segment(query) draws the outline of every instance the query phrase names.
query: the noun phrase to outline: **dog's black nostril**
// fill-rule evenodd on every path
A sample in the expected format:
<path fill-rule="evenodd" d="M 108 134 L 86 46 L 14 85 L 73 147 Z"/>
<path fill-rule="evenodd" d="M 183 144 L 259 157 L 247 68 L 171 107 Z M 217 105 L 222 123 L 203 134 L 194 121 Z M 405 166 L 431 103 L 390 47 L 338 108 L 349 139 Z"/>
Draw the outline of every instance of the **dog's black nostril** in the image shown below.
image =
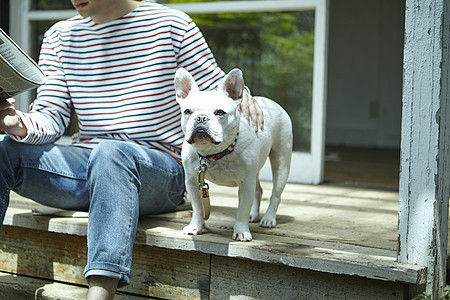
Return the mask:
<path fill-rule="evenodd" d="M 197 118 L 197 122 L 200 123 L 205 123 L 210 120 L 209 119 L 206 115 L 201 114 L 203 115 L 198 115 Z"/>

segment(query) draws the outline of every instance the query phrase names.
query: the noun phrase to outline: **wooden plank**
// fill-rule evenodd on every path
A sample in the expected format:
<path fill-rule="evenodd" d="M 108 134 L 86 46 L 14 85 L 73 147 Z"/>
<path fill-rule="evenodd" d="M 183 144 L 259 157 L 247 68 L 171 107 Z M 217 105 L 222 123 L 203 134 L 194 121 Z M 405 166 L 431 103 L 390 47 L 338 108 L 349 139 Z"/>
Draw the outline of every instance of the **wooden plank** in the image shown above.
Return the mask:
<path fill-rule="evenodd" d="M 37 289 L 38 289 L 46 284 L 50 284 L 52 282 L 41 279 L 35 279 L 31 281 L 26 280 L 22 281 L 20 277 L 15 275 L 0 272 L 0 299 L 7 299 L 22 300 L 35 299 L 35 294 Z"/>
<path fill-rule="evenodd" d="M 86 284 L 83 274 L 83 270 L 86 263 L 86 238 L 81 236 L 60 234 L 17 227 L 4 226 L 0 232 L 1 247 L 0 250 L 0 263 L 1 271 L 38 277 L 42 278 L 82 284 Z"/>
<path fill-rule="evenodd" d="M 269 229 L 264 232 L 257 232 L 258 224 L 252 224 L 255 239 L 249 243 L 235 242 L 230 239 L 232 222 L 225 226 L 221 223 L 208 223 L 207 233 L 197 236 L 187 236 L 182 233 L 182 229 L 189 221 L 190 217 L 186 216 L 175 221 L 156 217 L 142 218 L 139 225 L 139 229 L 136 236 L 136 244 L 186 251 L 192 251 L 231 257 L 241 257 L 259 261 L 281 264 L 324 272 L 356 275 L 375 279 L 390 280 L 419 284 L 423 281 L 425 271 L 423 267 L 395 263 L 395 251 L 360 246 L 342 243 L 342 241 L 321 241 L 291 237 L 273 235 Z M 26 223 L 21 219 L 30 218 L 28 226 L 32 228 L 38 228 L 43 225 L 48 227 L 48 224 L 56 224 L 68 222 L 70 226 L 52 226 L 64 231 L 80 222 L 69 218 L 34 217 L 29 214 L 18 214 L 21 223 Z M 23 236 L 24 242 L 33 236 Z M 85 249 L 84 243 L 78 251 L 79 252 Z M 61 240 L 57 243 L 70 243 L 67 241 Z M 31 254 L 34 250 L 27 246 Z M 20 253 L 19 249 L 12 253 Z M 75 228 L 74 232 L 82 231 Z M 80 268 L 84 264 L 79 262 Z M 85 227 L 82 222 L 80 226 Z M 58 244 L 54 247 L 59 248 Z"/>
<path fill-rule="evenodd" d="M 0 299 L 29 300 L 29 299 L 44 300 L 82 300 L 86 299 L 87 291 L 87 287 L 61 283 L 43 279 L 0 272 Z M 148 299 L 148 297 L 142 297 L 134 295 L 126 294 L 122 292 L 117 292 L 114 298 L 116 300 L 137 300 Z"/>
<path fill-rule="evenodd" d="M 289 184 L 283 193 L 277 216 L 278 223 L 276 228 L 268 229 L 261 228 L 256 224 L 251 224 L 251 231 L 257 233 L 264 233 L 272 235 L 326 241 L 339 241 L 343 243 L 396 251 L 397 241 L 398 199 L 398 193 L 393 191 L 363 189 L 322 185 L 321 186 Z M 237 204 L 237 189 L 221 187 L 210 184 L 211 207 L 211 218 L 205 224 L 219 226 L 233 226 Z M 261 214 L 263 214 L 268 205 L 271 188 L 271 183 L 263 182 L 263 200 L 261 204 Z"/>
<path fill-rule="evenodd" d="M 448 74 L 450 22 L 450 2 L 443 0 L 406 0 L 403 99 L 400 186 L 399 201 L 398 261 L 428 266 L 427 290 L 433 294 L 433 298 L 438 299 L 446 282 L 447 239 L 448 233 L 448 205 L 450 186 L 450 114 L 448 102 L 449 78 Z"/>
<path fill-rule="evenodd" d="M 163 299 L 208 299 L 210 286 L 210 259 L 209 255 L 198 252 L 185 252 L 169 249 L 164 249 L 157 247 L 150 247 L 146 245 L 135 245 L 133 253 L 132 274 L 131 285 L 122 290 L 125 291 L 146 295 Z"/>
<path fill-rule="evenodd" d="M 84 267 L 86 263 L 86 238 L 82 236 L 63 234 L 17 227 L 5 226 L 0 233 L 1 244 L 0 249 L 0 271 L 83 285 L 87 284 L 83 274 Z M 136 245 L 133 252 L 132 275 L 132 284 L 122 290 L 135 294 L 164 298 L 179 299 L 199 299 L 207 297 L 209 293 L 209 255 L 197 252 L 187 253 L 169 249 L 164 249 L 142 245 Z"/>
<path fill-rule="evenodd" d="M 280 210 L 279 223 L 276 229 L 262 229 L 256 224 L 249 224 L 255 239 L 249 243 L 235 242 L 231 240 L 232 228 L 236 211 L 236 190 L 211 185 L 212 207 L 211 217 L 206 226 L 208 230 L 202 235 L 194 237 L 182 235 L 182 228 L 190 221 L 191 211 L 180 211 L 168 217 L 167 215 L 141 218 L 136 239 L 137 244 L 187 251 L 197 251 L 209 254 L 234 257 L 241 257 L 319 271 L 346 274 L 355 274 L 364 277 L 418 283 L 423 280 L 424 272 L 423 267 L 396 264 L 395 244 L 397 212 L 397 193 L 393 192 L 326 186 L 288 185 Z M 4 224 L 54 231 L 64 233 L 85 234 L 86 218 L 33 217 L 27 210 L 10 208 Z M 266 200 L 269 193 L 270 183 L 263 183 Z M 263 201 L 264 209 L 268 201 Z"/>
<path fill-rule="evenodd" d="M 247 243 L 232 241 L 229 236 L 230 229 L 213 226 L 209 226 L 204 234 L 197 236 L 187 236 L 180 233 L 181 224 L 177 225 L 172 222 L 157 222 L 158 226 L 149 225 L 155 220 L 149 220 L 146 232 L 138 232 L 135 242 L 167 248 L 201 252 L 226 257 L 233 257 L 250 259 L 255 261 L 279 264 L 322 272 L 337 274 L 355 275 L 379 280 L 404 282 L 416 284 L 420 284 L 424 282 L 426 274 L 426 269 L 420 266 L 397 263 L 393 252 L 332 242 L 327 242 L 285 237 L 254 233 L 254 240 Z"/>
<path fill-rule="evenodd" d="M 213 255 L 211 265 L 211 299 L 290 299 L 294 300 L 301 299 L 353 299 L 357 300 L 364 299 L 377 299 L 381 300 L 396 299 L 410 299 L 404 284 L 392 282 L 386 282 L 366 279 L 354 276 L 339 276 L 331 274 L 327 274 L 279 265 L 263 264 L 248 260 L 226 258 Z"/>
<path fill-rule="evenodd" d="M 278 212 L 278 223 L 276 228 L 268 229 L 261 228 L 256 224 L 251 224 L 251 232 L 296 238 L 326 241 L 334 241 L 377 249 L 397 251 L 398 200 L 398 193 L 393 191 L 342 187 L 323 185 L 319 186 L 292 184 L 288 184 L 285 189 Z M 56 217 L 49 219 L 38 217 L 34 222 L 30 216 L 29 211 L 21 210 L 14 211 L 15 203 L 8 211 L 4 224 L 22 226 L 59 232 L 63 232 L 86 235 L 86 227 L 77 227 L 87 220 L 67 220 L 63 218 Z M 211 203 L 212 207 L 211 218 L 207 221 L 206 225 L 223 226 L 229 228 L 233 226 L 237 203 L 237 189 L 218 186 L 210 183 Z M 156 216 L 160 218 L 173 219 L 182 223 L 188 222 L 191 216 L 189 209 L 175 213 Z M 271 187 L 271 182 L 262 182 L 264 192 L 261 207 L 262 214 L 268 206 Z M 27 206 L 22 202 L 19 206 L 23 208 Z M 13 194 L 13 201 L 17 196 Z M 80 232 L 73 232 L 77 228 Z M 32 224 L 26 224 L 32 220 Z"/>

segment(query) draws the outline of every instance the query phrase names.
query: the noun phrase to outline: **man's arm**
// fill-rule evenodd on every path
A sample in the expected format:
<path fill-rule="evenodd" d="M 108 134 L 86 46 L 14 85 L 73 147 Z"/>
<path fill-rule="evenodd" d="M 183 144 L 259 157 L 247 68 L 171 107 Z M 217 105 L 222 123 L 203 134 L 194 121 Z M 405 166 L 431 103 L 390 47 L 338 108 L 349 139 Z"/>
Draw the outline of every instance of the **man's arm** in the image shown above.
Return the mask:
<path fill-rule="evenodd" d="M 32 104 L 29 112 L 15 111 L 15 118 L 9 126 L 17 125 L 13 128 L 7 132 L 14 139 L 19 142 L 37 144 L 52 143 L 61 136 L 69 123 L 71 102 L 64 71 L 62 64 L 55 50 L 59 42 L 58 38 L 52 38 L 53 44 L 50 43 L 46 32 L 41 48 L 39 60 L 39 64 L 41 68 L 46 76 L 46 82 L 37 88 L 37 97 Z"/>

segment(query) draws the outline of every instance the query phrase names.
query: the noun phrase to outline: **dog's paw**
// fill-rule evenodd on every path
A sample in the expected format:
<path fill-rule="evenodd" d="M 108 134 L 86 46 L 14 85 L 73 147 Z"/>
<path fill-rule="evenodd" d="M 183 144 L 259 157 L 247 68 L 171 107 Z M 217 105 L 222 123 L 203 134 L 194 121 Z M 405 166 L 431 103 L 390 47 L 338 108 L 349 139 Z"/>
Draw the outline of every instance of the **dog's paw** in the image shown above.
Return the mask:
<path fill-rule="evenodd" d="M 234 226 L 234 230 L 233 234 L 232 239 L 238 241 L 250 241 L 252 240 L 252 236 L 250 232 L 249 228 L 247 224 L 240 224 L 236 223 Z"/>
<path fill-rule="evenodd" d="M 244 241 L 244 242 L 253 240 L 252 239 L 252 236 L 250 232 L 234 232 L 233 235 L 233 240 L 240 241 Z"/>
<path fill-rule="evenodd" d="M 258 222 L 259 218 L 259 213 L 255 212 L 257 213 L 251 212 L 250 214 L 249 221 L 250 223 L 254 223 Z"/>
<path fill-rule="evenodd" d="M 275 216 L 269 215 L 266 213 L 262 218 L 260 222 L 260 227 L 269 228 L 277 227 L 276 226 L 277 222 L 276 221 L 276 214 Z"/>
<path fill-rule="evenodd" d="M 201 225 L 193 224 L 191 223 L 183 228 L 183 233 L 187 235 L 197 235 L 201 233 L 203 229 L 203 226 Z"/>

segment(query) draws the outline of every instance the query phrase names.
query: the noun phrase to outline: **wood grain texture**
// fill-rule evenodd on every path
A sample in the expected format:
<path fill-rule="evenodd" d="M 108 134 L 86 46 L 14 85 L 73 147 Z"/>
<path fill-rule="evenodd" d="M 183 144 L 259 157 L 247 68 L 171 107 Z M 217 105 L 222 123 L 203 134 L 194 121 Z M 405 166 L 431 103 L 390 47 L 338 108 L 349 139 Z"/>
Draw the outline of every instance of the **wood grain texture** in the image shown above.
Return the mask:
<path fill-rule="evenodd" d="M 399 194 L 399 211 L 398 260 L 402 262 L 414 263 L 428 267 L 427 289 L 436 299 L 442 291 L 446 281 L 448 230 L 448 205 L 450 186 L 450 132 L 448 98 L 449 79 L 448 74 L 449 52 L 450 17 L 449 2 L 442 0 L 406 0 L 404 65 L 403 104 L 401 154 L 401 168 Z"/>
<path fill-rule="evenodd" d="M 64 234 L 11 226 L 5 226 L 0 232 L 1 245 L 0 250 L 0 270 L 16 274 L 30 276 L 74 284 L 87 285 L 83 273 L 87 255 L 86 246 L 86 238 L 82 236 Z M 126 292 L 162 298 L 179 299 L 200 299 L 209 294 L 209 256 L 202 253 L 192 252 L 188 253 L 169 249 L 164 249 L 142 245 L 136 245 L 133 252 L 132 275 L 132 284 L 122 290 Z"/>
<path fill-rule="evenodd" d="M 189 202 L 174 213 L 141 218 L 136 236 L 132 270 L 132 285 L 123 290 L 130 293 L 172 299 L 213 299 L 213 293 L 223 293 L 211 280 L 221 280 L 213 275 L 213 257 L 227 258 L 232 265 L 250 261 L 264 269 L 270 265 L 279 271 L 275 276 L 280 282 L 285 281 L 292 270 L 309 274 L 319 274 L 333 278 L 359 278 L 364 284 L 377 285 L 383 282 L 389 286 L 392 281 L 404 286 L 418 286 L 425 280 L 426 270 L 423 266 L 396 263 L 397 193 L 391 191 L 331 186 L 317 186 L 290 184 L 286 187 L 280 207 L 277 228 L 269 229 L 250 224 L 254 240 L 247 243 L 233 241 L 231 237 L 237 202 L 237 190 L 211 185 L 211 218 L 207 221 L 205 233 L 196 237 L 182 234 L 182 228 L 191 220 Z M 0 253 L 0 267 L 4 265 L 5 271 L 42 277 L 80 284 L 86 284 L 82 274 L 86 258 L 85 241 L 87 218 L 78 218 L 54 216 L 33 216 L 29 209 L 36 204 L 12 193 L 12 202 L 5 219 L 6 226 L 0 231 L 0 240 L 3 244 Z M 262 205 L 262 213 L 267 206 L 271 183 L 263 182 L 264 195 Z M 255 281 L 264 279 L 264 274 L 258 271 L 255 275 Z"/>
<path fill-rule="evenodd" d="M 219 300 L 232 299 L 265 299 L 269 300 L 276 299 L 291 300 L 306 299 L 345 299 L 349 300 L 372 299 L 384 300 L 393 299 L 409 299 L 406 288 L 402 283 L 386 282 L 366 279 L 355 276 L 340 276 L 270 264 L 262 264 L 249 260 L 231 260 L 223 257 L 213 256 L 211 271 L 211 299 Z"/>

